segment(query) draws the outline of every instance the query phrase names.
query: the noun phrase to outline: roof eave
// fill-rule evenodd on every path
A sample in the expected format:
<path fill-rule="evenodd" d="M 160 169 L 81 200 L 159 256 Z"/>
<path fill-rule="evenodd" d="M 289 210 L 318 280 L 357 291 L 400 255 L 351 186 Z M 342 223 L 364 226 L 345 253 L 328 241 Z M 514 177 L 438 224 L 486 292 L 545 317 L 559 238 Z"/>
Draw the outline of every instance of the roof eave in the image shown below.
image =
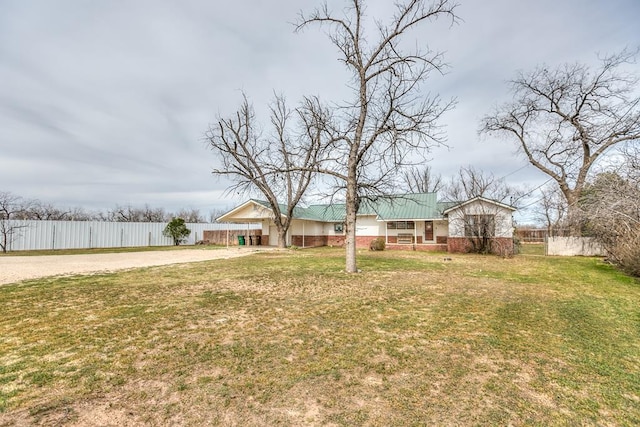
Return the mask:
<path fill-rule="evenodd" d="M 451 212 L 476 201 L 481 201 L 485 202 L 513 211 L 518 210 L 515 207 L 493 200 L 485 198 L 486 197 L 477 196 L 473 198 L 460 203 L 453 206 L 443 211 L 445 215 Z"/>

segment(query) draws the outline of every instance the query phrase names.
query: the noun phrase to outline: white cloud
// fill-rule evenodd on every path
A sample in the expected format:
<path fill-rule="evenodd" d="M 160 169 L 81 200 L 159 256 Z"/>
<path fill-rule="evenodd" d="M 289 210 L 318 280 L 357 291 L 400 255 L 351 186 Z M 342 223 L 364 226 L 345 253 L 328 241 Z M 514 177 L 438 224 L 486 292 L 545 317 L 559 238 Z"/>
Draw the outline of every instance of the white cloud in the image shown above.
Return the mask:
<path fill-rule="evenodd" d="M 323 31 L 313 27 L 294 35 L 292 23 L 301 9 L 309 11 L 320 2 L 285 0 L 271 2 L 149 1 L 90 2 L 75 0 L 6 0 L 0 3 L 0 128 L 0 189 L 47 202 L 106 209 L 121 204 L 161 206 L 173 211 L 185 206 L 206 210 L 239 202 L 222 194 L 228 183 L 213 178 L 209 172 L 216 160 L 200 139 L 217 114 L 229 114 L 238 106 L 241 90 L 247 93 L 261 115 L 275 90 L 294 102 L 304 94 L 316 94 L 327 100 L 340 100 L 346 93 L 345 73 Z M 482 140 L 476 135 L 480 117 L 509 96 L 505 82 L 519 69 L 529 69 L 537 64 L 595 60 L 595 52 L 605 53 L 639 45 L 637 23 L 640 7 L 635 0 L 587 1 L 558 1 L 466 0 L 457 10 L 465 21 L 451 28 L 444 22 L 427 25 L 415 38 L 433 49 L 444 50 L 451 69 L 447 76 L 435 76 L 425 84 L 425 90 L 458 99 L 458 107 L 443 118 L 449 137 L 449 149 L 439 148 L 432 151 L 433 169 L 446 175 L 467 164 L 501 175 L 520 168 L 524 163 L 506 141 Z M 528 168 L 509 177 L 515 181 L 541 182 L 542 175 Z M 369 2 L 369 14 L 388 13 L 391 2 L 380 0 Z M 332 0 L 329 5 L 337 11 L 344 2 Z"/>

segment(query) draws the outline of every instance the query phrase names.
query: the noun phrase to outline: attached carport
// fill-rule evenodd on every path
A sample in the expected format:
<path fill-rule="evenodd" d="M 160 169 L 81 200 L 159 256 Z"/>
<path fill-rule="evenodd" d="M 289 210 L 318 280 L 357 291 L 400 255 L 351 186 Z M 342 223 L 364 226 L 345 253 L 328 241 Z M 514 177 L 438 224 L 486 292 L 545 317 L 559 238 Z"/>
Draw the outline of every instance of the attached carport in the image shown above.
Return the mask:
<path fill-rule="evenodd" d="M 244 236 L 244 245 L 262 245 L 277 246 L 277 234 L 275 226 L 273 223 L 273 212 L 267 204 L 263 202 L 252 199 L 217 218 L 217 222 L 232 223 L 247 223 L 247 232 Z M 248 224 L 255 224 L 260 226 L 261 232 L 261 236 L 251 232 Z"/>

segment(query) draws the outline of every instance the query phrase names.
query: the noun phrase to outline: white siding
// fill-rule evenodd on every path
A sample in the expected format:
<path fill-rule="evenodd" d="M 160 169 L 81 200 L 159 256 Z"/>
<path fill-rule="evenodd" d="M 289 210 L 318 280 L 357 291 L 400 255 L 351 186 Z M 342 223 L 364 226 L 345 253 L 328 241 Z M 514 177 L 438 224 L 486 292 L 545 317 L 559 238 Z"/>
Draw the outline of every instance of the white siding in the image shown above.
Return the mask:
<path fill-rule="evenodd" d="M 500 206 L 482 201 L 475 201 L 452 211 L 448 214 L 449 222 L 449 237 L 465 237 L 465 226 L 464 215 L 495 215 L 495 237 L 505 237 L 509 238 L 513 237 L 513 230 L 512 211 Z"/>
<path fill-rule="evenodd" d="M 161 234 L 168 223 L 139 223 L 117 222 L 83 221 L 8 221 L 9 226 L 20 227 L 9 240 L 8 249 L 12 251 L 31 250 L 70 249 L 121 247 L 169 246 L 173 244 L 172 239 L 166 237 Z M 254 229 L 260 227 L 253 224 L 187 223 L 187 227 L 192 231 L 185 244 L 192 245 L 203 237 L 203 232 L 207 230 L 221 230 Z"/>
<path fill-rule="evenodd" d="M 323 223 L 312 221 L 304 220 L 300 220 L 294 219 L 291 224 L 289 231 L 290 234 L 297 235 L 301 235 L 316 236 L 323 235 L 324 231 Z"/>
<path fill-rule="evenodd" d="M 360 216 L 357 218 L 356 229 L 356 236 L 385 236 L 386 223 L 381 221 L 377 221 L 375 216 Z"/>
<path fill-rule="evenodd" d="M 448 223 L 447 221 L 442 220 L 440 221 L 434 221 L 434 240 L 436 240 L 439 236 L 443 237 L 447 237 L 449 232 Z"/>

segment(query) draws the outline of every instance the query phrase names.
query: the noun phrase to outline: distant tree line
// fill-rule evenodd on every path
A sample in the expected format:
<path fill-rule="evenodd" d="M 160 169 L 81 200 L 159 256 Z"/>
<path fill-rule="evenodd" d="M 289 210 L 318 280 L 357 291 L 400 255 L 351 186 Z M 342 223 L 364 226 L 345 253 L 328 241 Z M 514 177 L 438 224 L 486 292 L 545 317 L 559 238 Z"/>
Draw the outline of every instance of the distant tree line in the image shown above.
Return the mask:
<path fill-rule="evenodd" d="M 141 207 L 117 205 L 113 208 L 105 211 L 91 211 L 80 207 L 64 208 L 35 199 L 29 199 L 4 191 L 0 191 L 0 220 L 60 220 L 120 222 L 168 222 L 175 218 L 181 218 L 187 223 L 197 223 L 212 222 L 224 212 L 222 210 L 209 212 L 208 216 L 203 215 L 197 208 L 184 208 L 172 213 L 162 208 L 155 208 L 146 204 Z"/>

